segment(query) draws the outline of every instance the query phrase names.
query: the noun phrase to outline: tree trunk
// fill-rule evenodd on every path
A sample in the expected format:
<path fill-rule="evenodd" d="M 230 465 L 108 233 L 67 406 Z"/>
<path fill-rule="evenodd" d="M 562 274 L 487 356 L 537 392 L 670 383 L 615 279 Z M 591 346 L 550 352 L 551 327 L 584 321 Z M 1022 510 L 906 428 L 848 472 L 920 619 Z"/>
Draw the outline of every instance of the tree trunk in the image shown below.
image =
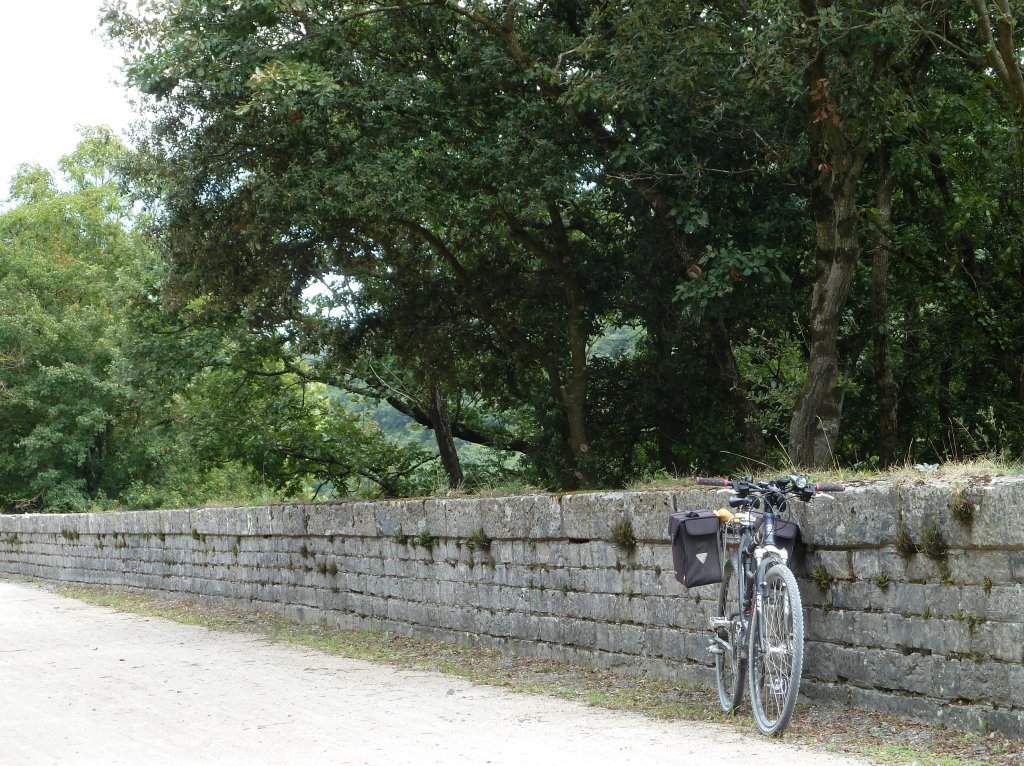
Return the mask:
<path fill-rule="evenodd" d="M 712 350 L 719 373 L 729 387 L 731 401 L 737 416 L 741 419 L 744 436 L 745 457 L 758 461 L 766 454 L 762 430 L 755 416 L 754 409 L 750 401 L 732 350 L 731 340 L 724 319 L 720 315 L 710 320 L 710 333 Z"/>
<path fill-rule="evenodd" d="M 556 269 L 562 284 L 565 300 L 566 322 L 570 366 L 567 378 L 558 388 L 565 411 L 568 430 L 569 444 L 573 457 L 573 472 L 581 488 L 592 488 L 596 486 L 595 478 L 586 466 L 590 445 L 587 434 L 587 406 L 589 371 L 587 355 L 588 331 L 586 325 L 586 311 L 575 269 L 574 257 L 560 211 L 556 203 L 550 203 L 549 210 L 554 237 Z"/>
<path fill-rule="evenodd" d="M 827 176 L 814 186 L 812 197 L 816 227 L 817 259 L 810 317 L 810 353 L 807 376 L 791 421 L 789 444 L 790 458 L 797 466 L 824 467 L 830 464 L 839 432 L 844 396 L 840 383 L 837 339 L 839 327 L 852 281 L 859 251 L 855 189 L 863 163 L 848 147 L 833 146 L 830 153 L 831 165 L 820 171 Z"/>
<path fill-rule="evenodd" d="M 443 467 L 448 475 L 449 484 L 452 489 L 458 489 L 464 482 L 464 477 L 459 456 L 454 441 L 447 404 L 439 383 L 431 378 L 429 382 L 429 413 L 431 422 Z"/>
<path fill-rule="evenodd" d="M 891 326 L 889 322 L 888 270 L 892 249 L 892 200 L 895 182 L 889 163 L 888 152 L 883 152 L 881 159 L 881 176 L 876 198 L 878 231 L 872 258 L 871 289 L 871 305 L 874 340 L 874 367 L 878 415 L 878 455 L 886 466 L 896 461 L 897 441 L 898 388 L 893 376 L 891 346 Z"/>
<path fill-rule="evenodd" d="M 830 81 L 824 52 L 814 40 L 813 58 L 805 73 L 811 109 L 807 117 L 814 169 L 817 175 L 811 191 L 813 213 L 816 227 L 816 265 L 810 317 L 810 349 L 807 376 L 791 420 L 789 443 L 790 459 L 799 466 L 826 467 L 832 460 L 841 422 L 844 392 L 839 380 L 838 332 L 859 254 L 856 190 L 866 157 L 863 149 L 855 149 L 845 133 L 838 109 L 830 93 Z M 801 0 L 808 19 L 815 18 L 818 9 L 812 0 Z"/>

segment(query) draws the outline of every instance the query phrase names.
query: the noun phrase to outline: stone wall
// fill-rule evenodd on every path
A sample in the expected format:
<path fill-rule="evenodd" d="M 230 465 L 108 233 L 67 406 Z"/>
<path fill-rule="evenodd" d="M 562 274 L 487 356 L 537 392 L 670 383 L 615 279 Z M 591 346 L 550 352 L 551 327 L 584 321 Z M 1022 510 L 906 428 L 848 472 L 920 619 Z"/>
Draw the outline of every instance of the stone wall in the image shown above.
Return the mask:
<path fill-rule="evenodd" d="M 713 492 L 687 490 L 351 503 L 72 515 L 0 516 L 0 572 L 72 583 L 104 584 L 219 600 L 347 628 L 372 628 L 497 647 L 510 652 L 701 682 L 713 679 L 703 630 L 717 601 L 717 585 L 687 591 L 674 580 L 667 534 L 669 512 L 718 505 Z M 999 479 L 955 487 L 932 483 L 871 485 L 797 509 L 806 549 L 796 564 L 806 608 L 805 694 L 860 707 L 889 710 L 970 730 L 988 729 L 1024 739 L 1024 482 Z M 635 547 L 620 544 L 628 526 L 637 539 Z"/>

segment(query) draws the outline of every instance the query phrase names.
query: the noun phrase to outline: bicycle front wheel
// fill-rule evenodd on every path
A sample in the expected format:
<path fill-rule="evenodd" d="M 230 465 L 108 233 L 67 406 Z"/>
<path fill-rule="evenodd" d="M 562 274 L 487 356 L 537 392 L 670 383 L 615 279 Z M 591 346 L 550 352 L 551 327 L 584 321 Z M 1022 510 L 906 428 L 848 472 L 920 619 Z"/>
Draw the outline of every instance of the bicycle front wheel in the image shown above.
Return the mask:
<path fill-rule="evenodd" d="M 769 735 L 782 735 L 793 713 L 798 695 L 802 668 L 804 631 L 802 605 L 795 576 L 785 565 L 779 563 L 769 568 L 764 575 L 763 598 L 755 609 L 750 630 L 749 657 L 750 689 L 752 708 L 757 725 L 762 732 Z"/>
<path fill-rule="evenodd" d="M 716 624 L 714 630 L 717 641 L 715 645 L 715 664 L 717 687 L 721 706 L 724 712 L 733 715 L 742 698 L 747 665 L 740 646 L 742 639 L 742 618 L 739 591 L 739 579 L 734 561 L 730 560 L 725 566 L 724 577 L 720 587 Z"/>

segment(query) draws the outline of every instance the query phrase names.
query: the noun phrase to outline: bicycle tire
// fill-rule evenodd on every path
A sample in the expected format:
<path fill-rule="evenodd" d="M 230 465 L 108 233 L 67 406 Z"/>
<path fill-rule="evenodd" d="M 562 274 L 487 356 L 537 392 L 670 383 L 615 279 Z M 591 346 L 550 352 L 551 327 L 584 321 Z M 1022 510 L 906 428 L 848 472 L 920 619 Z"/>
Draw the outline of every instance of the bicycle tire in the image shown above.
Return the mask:
<path fill-rule="evenodd" d="M 726 563 L 723 580 L 720 585 L 717 616 L 720 620 L 724 619 L 729 621 L 727 627 L 719 625 L 714 631 L 717 637 L 728 645 L 728 649 L 719 645 L 723 652 L 715 655 L 716 684 L 722 709 L 728 714 L 734 714 L 742 699 L 748 660 L 743 658 L 740 644 L 742 639 L 741 616 L 741 606 L 739 600 L 739 580 L 734 560 Z"/>
<path fill-rule="evenodd" d="M 778 736 L 783 733 L 793 713 L 799 692 L 802 667 L 804 630 L 802 604 L 795 576 L 782 562 L 767 568 L 764 577 L 764 595 L 751 620 L 748 658 L 749 686 L 754 717 L 759 728 L 764 734 Z"/>

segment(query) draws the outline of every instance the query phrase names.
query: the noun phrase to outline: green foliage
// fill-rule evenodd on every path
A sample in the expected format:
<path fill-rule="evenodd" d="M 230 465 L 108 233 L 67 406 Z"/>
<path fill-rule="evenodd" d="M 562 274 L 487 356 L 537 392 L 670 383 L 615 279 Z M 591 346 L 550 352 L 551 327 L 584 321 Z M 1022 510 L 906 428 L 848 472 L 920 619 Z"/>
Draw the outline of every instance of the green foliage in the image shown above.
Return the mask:
<path fill-rule="evenodd" d="M 709 39 L 683 9 L 664 11 L 648 3 L 616 19 L 597 11 L 524 6 L 513 29 L 533 64 L 516 57 L 484 16 L 441 6 L 384 10 L 352 25 L 320 10 L 282 8 L 257 16 L 224 2 L 205 6 L 168 6 L 166 15 L 148 22 L 116 11 L 107 19 L 112 33 L 135 47 L 129 74 L 154 100 L 160 129 L 147 144 L 138 171 L 164 189 L 160 226 L 168 233 L 178 286 L 188 294 L 208 294 L 262 323 L 286 322 L 315 364 L 317 376 L 342 384 L 356 359 L 373 365 L 358 377 L 367 389 L 423 414 L 424 380 L 438 380 L 466 423 L 483 423 L 506 443 L 516 436 L 538 481 L 550 485 L 618 484 L 657 469 L 673 470 L 708 459 L 705 443 L 726 443 L 737 422 L 715 405 L 734 385 L 709 371 L 702 322 L 724 310 L 721 299 L 682 313 L 673 303 L 690 264 L 678 254 L 685 234 L 693 237 L 717 299 L 734 295 L 727 288 L 734 276 L 784 288 L 790 282 L 779 250 L 723 233 L 750 216 L 751 189 L 714 189 L 706 200 L 693 196 L 694 173 L 675 158 L 711 146 L 710 164 L 725 166 L 737 155 L 719 141 L 721 122 L 698 116 L 681 124 L 672 91 L 634 92 L 637 68 L 660 72 L 708 106 L 718 99 L 723 70 L 677 56 L 672 35 L 651 33 L 651 16 L 666 13 L 684 28 L 688 42 Z M 587 355 L 606 327 L 641 327 L 646 337 L 620 356 Z M 328 291 L 316 315 L 301 314 L 301 291 L 317 279 L 358 288 Z M 259 39 L 286 32 L 298 20 L 315 31 L 277 54 Z M 574 51 L 572 71 L 561 83 L 551 64 L 563 51 Z M 653 194 L 651 167 L 683 171 Z M 250 148 L 274 145 L 286 163 Z M 655 47 L 647 50 L 633 42 L 640 30 Z M 701 413 L 700 423 L 678 414 L 685 408 Z M 191 115 L 205 114 L 201 131 Z"/>
<path fill-rule="evenodd" d="M 88 133 L 76 153 L 67 158 L 69 191 L 60 191 L 52 178 L 39 168 L 25 168 L 12 181 L 13 208 L 0 215 L 0 308 L 6 319 L 0 327 L 0 429 L 6 436 L 0 448 L 0 499 L 4 508 L 78 510 L 109 487 L 107 454 L 116 446 L 119 422 L 129 416 L 133 405 L 131 390 L 121 375 L 117 335 L 120 323 L 119 309 L 131 290 L 130 276 L 135 252 L 145 257 L 142 243 L 125 228 L 129 208 L 109 179 L 95 172 L 99 163 L 113 164 L 123 150 L 107 132 Z"/>
<path fill-rule="evenodd" d="M 231 497 L 401 495 L 460 488 L 620 486 L 658 473 L 725 472 L 783 449 L 808 388 L 831 376 L 829 459 L 857 466 L 1024 454 L 1023 126 L 987 64 L 968 4 L 826 3 L 438 3 L 397 5 L 155 0 L 136 14 L 116 3 L 104 18 L 108 33 L 126 46 L 128 74 L 154 120 L 134 155 L 96 132 L 61 167 L 62 180 L 33 167 L 15 177 L 0 244 L 0 404 L 0 498 L 5 509 L 52 510 L 198 503 Z M 822 336 L 821 321 L 837 249 L 819 238 L 823 199 L 846 185 L 851 228 L 835 327 Z M 827 375 L 808 375 L 808 356 L 830 355 Z M 119 168 L 147 212 L 111 182 Z M 879 201 L 891 188 L 891 216 Z M 909 534 L 896 548 L 912 555 Z"/>
<path fill-rule="evenodd" d="M 276 338 L 249 333 L 240 319 L 216 311 L 202 298 L 170 309 L 158 300 L 164 269 L 130 201 L 113 179 L 113 172 L 126 157 L 125 149 L 105 130 L 87 131 L 79 148 L 60 163 L 65 176 L 60 183 L 38 168 L 26 168 L 13 180 L 13 207 L 0 216 L 0 308 L 8 319 L 0 327 L 0 425 L 6 437 L 0 448 L 0 503 L 4 510 L 77 511 L 91 509 L 196 505 L 214 501 L 265 501 L 282 496 L 416 493 L 426 487 L 423 467 L 431 457 L 416 445 L 400 445 L 387 438 L 367 414 L 359 414 L 329 395 L 325 387 L 302 378 L 298 363 Z"/>

